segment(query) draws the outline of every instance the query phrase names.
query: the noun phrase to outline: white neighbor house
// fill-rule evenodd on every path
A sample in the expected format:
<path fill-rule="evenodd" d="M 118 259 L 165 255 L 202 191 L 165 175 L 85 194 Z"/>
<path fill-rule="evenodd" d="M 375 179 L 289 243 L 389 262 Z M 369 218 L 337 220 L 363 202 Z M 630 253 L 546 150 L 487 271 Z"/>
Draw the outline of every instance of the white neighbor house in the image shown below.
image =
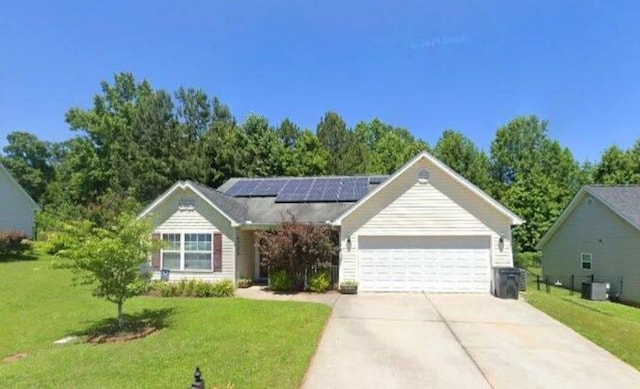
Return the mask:
<path fill-rule="evenodd" d="M 178 182 L 147 207 L 139 216 L 150 218 L 155 226 L 154 236 L 170 242 L 170 246 L 153 256 L 151 261 L 157 277 L 160 269 L 170 269 L 171 279 L 197 278 L 206 280 L 229 279 L 235 282 L 241 278 L 260 279 L 266 276 L 260 265 L 260 255 L 255 246 L 255 231 L 279 225 L 284 215 L 291 214 L 300 222 L 330 224 L 340 231 L 339 280 L 357 280 L 360 291 L 412 291 L 489 293 L 492 289 L 492 266 L 513 266 L 510 229 L 524 221 L 427 152 L 422 152 L 390 176 L 318 177 L 232 178 L 216 190 L 190 181 Z"/>
<path fill-rule="evenodd" d="M 35 227 L 35 214 L 39 207 L 38 205 L 20 185 L 5 167 L 0 162 L 0 231 L 14 230 L 23 232 L 33 238 Z"/>

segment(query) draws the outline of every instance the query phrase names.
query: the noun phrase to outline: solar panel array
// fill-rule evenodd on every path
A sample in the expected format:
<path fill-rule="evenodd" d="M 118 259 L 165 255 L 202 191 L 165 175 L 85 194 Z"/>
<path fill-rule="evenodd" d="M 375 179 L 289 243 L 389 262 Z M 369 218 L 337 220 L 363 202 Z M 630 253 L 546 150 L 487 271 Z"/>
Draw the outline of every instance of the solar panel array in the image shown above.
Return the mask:
<path fill-rule="evenodd" d="M 271 197 L 276 196 L 275 202 L 336 202 L 359 201 L 368 191 L 369 177 L 344 177 L 342 178 L 302 178 L 280 179 L 262 179 L 240 180 L 228 190 L 227 194 L 237 197 Z"/>
<path fill-rule="evenodd" d="M 284 185 L 290 180 L 284 179 L 267 180 L 254 179 L 250 180 L 241 180 L 232 186 L 226 193 L 232 196 L 243 197 L 268 197 L 277 196 Z"/>

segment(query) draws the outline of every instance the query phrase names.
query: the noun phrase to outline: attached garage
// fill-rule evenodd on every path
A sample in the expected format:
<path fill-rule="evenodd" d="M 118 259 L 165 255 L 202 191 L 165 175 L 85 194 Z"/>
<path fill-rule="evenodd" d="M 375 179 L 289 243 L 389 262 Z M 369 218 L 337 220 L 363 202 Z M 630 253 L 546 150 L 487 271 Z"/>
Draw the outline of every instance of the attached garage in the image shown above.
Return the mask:
<path fill-rule="evenodd" d="M 356 281 L 363 292 L 487 293 L 491 292 L 493 268 L 514 266 L 511 244 L 511 227 L 523 224 L 523 220 L 428 153 L 421 153 L 337 218 L 332 224 L 340 227 L 340 281 Z"/>
<path fill-rule="evenodd" d="M 482 293 L 490 291 L 491 276 L 490 269 L 490 236 L 360 236 L 358 254 L 360 287 L 362 291 L 381 291 L 447 293 Z"/>

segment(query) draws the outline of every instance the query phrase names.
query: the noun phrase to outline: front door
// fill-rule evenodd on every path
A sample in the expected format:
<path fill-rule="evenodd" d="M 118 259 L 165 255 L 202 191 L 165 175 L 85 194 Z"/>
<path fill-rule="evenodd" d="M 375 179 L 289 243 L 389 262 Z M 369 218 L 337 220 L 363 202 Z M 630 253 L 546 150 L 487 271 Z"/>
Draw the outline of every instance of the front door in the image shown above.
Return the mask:
<path fill-rule="evenodd" d="M 263 279 L 267 279 L 268 277 L 268 270 L 267 266 L 263 266 L 263 255 L 261 254 L 259 254 L 259 265 L 258 263 L 259 270 L 258 275 L 259 273 L 259 278 Z"/>
<path fill-rule="evenodd" d="M 262 265 L 262 263 L 263 255 L 260 253 L 259 248 L 256 247 L 255 252 L 255 270 L 256 278 L 262 280 L 266 280 L 268 277 L 268 271 L 267 267 Z"/>

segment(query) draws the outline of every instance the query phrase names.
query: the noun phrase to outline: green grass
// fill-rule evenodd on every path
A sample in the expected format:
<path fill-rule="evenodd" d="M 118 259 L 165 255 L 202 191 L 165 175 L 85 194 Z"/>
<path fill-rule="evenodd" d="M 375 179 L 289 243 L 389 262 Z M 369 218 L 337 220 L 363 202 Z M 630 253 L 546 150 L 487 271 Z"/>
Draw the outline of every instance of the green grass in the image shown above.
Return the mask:
<path fill-rule="evenodd" d="M 21 388 L 171 388 L 190 387 L 194 367 L 200 366 L 208 387 L 218 386 L 225 387 L 230 383 L 236 388 L 296 388 L 300 385 L 331 310 L 324 305 L 290 302 L 255 301 L 232 298 L 207 299 L 138 297 L 125 303 L 125 311 L 133 315 L 142 315 L 143 311 L 165 323 L 164 328 L 146 338 L 123 343 L 92 345 L 80 342 L 66 345 L 54 345 L 53 341 L 70 334 L 81 333 L 114 317 L 116 312 L 115 305 L 91 297 L 87 288 L 72 286 L 70 274 L 65 271 L 51 269 L 47 256 L 35 261 L 20 261 L 0 262 L 0 359 L 21 352 L 28 353 L 27 358 L 13 362 L 0 362 L 0 380 L 2 387 Z"/>
<path fill-rule="evenodd" d="M 582 299 L 579 292 L 574 292 L 572 296 L 568 290 L 551 286 L 549 295 L 545 291 L 545 286 L 541 284 L 541 291 L 538 292 L 534 276 L 529 280 L 528 291 L 524 293 L 524 297 L 530 304 L 573 329 L 582 335 L 636 368 L 640 370 L 640 309 L 613 302 L 601 302 Z"/>

